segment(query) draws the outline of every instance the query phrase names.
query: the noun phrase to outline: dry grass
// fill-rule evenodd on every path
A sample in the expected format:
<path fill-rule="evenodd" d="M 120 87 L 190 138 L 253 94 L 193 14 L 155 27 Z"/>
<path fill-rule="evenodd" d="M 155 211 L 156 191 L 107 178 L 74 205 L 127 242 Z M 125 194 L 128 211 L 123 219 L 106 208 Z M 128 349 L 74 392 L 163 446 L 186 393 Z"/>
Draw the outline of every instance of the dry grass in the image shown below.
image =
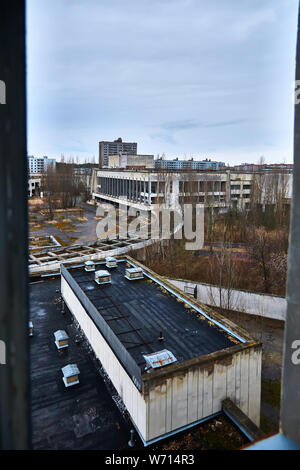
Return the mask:
<path fill-rule="evenodd" d="M 41 198 L 32 198 L 28 199 L 28 204 L 29 208 L 40 207 L 44 205 L 44 200 Z"/>
<path fill-rule="evenodd" d="M 45 223 L 53 225 L 55 225 L 59 222 L 56 220 L 46 220 Z"/>

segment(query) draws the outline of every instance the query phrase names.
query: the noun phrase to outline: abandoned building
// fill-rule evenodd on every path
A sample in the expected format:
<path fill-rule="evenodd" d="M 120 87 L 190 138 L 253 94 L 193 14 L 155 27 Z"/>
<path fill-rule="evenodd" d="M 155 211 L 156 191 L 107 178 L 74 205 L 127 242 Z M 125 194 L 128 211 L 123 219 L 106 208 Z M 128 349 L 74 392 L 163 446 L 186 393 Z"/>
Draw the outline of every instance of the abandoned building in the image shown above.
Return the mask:
<path fill-rule="evenodd" d="M 275 203 L 278 193 L 282 195 L 284 204 L 289 208 L 291 201 L 293 174 L 289 168 L 262 169 L 255 171 L 244 171 L 232 169 L 220 169 L 216 171 L 180 170 L 171 169 L 167 170 L 151 169 L 101 168 L 103 169 L 93 169 L 90 192 L 94 201 L 130 206 L 140 210 L 151 211 L 155 204 L 165 205 L 170 208 L 186 203 L 200 203 L 213 208 L 216 212 L 224 210 L 230 207 L 236 207 L 240 209 L 248 209 L 255 191 L 257 203 L 264 207 Z"/>
<path fill-rule="evenodd" d="M 137 432 L 145 446 L 196 425 L 221 413 L 223 400 L 229 399 L 259 427 L 260 416 L 261 372 L 261 343 L 253 338 L 245 331 L 176 288 L 147 268 L 127 256 L 117 259 L 117 267 L 110 269 L 105 264 L 105 260 L 97 263 L 96 271 L 105 267 L 109 272 L 111 282 L 103 285 L 95 283 L 95 272 L 85 271 L 84 266 L 72 267 L 61 266 L 61 296 L 69 310 L 76 320 L 119 395 L 122 399 Z M 128 268 L 139 268 L 143 275 L 130 281 L 126 275 Z"/>

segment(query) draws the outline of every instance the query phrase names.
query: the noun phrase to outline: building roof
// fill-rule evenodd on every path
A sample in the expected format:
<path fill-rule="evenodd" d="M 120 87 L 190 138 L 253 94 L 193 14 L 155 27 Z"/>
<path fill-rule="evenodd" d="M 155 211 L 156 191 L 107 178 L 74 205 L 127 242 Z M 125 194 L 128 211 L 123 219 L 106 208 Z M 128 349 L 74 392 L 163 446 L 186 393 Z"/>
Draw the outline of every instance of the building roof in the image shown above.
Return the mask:
<path fill-rule="evenodd" d="M 110 270 L 111 284 L 100 286 L 94 282 L 94 275 L 81 268 L 68 269 L 68 273 L 75 280 L 81 291 L 90 300 L 99 316 L 98 329 L 103 319 L 139 367 L 144 371 L 146 364 L 144 356 L 166 349 L 174 355 L 178 362 L 182 362 L 236 345 L 239 341 L 227 331 L 211 321 L 194 308 L 187 304 L 178 296 L 169 292 L 153 278 L 150 279 L 146 271 L 144 280 L 130 281 L 125 278 L 125 271 L 129 266 L 127 262 L 118 262 L 118 267 Z M 159 338 L 162 333 L 163 339 Z M 97 318 L 93 318 L 97 322 Z"/>
<path fill-rule="evenodd" d="M 60 314 L 61 305 L 57 301 L 59 295 L 56 290 L 60 287 L 60 278 L 45 277 L 43 281 L 30 282 L 30 318 L 35 324 L 36 334 L 30 341 L 31 373 L 31 399 L 32 445 L 34 450 L 121 450 L 127 450 L 131 427 L 116 405 L 120 401 L 109 383 L 106 375 L 101 375 L 99 364 L 85 340 L 78 343 L 72 341 L 67 351 L 59 354 L 51 338 L 56 327 L 66 330 L 73 339 L 80 333 L 73 321 L 73 317 L 67 308 L 64 315 Z M 216 448 L 216 443 L 223 449 L 232 449 L 232 437 L 227 437 L 235 433 L 242 443 L 246 442 L 225 415 L 214 419 L 154 445 L 154 451 L 165 450 L 164 445 L 176 443 L 176 448 L 193 450 L 197 448 Z M 61 368 L 68 362 L 78 364 L 80 371 L 80 385 L 67 390 L 63 384 Z M 223 427 L 214 429 L 212 440 L 207 441 L 207 433 L 217 420 L 224 422 Z M 143 446 L 137 434 L 135 434 L 136 445 L 133 449 L 141 449 Z M 216 442 L 217 433 L 221 438 Z M 186 437 L 190 443 L 188 448 Z M 242 444 L 238 442 L 237 448 Z"/>
<path fill-rule="evenodd" d="M 53 279 L 49 278 L 30 284 L 30 320 L 35 324 L 35 335 L 30 340 L 31 374 L 31 401 L 32 445 L 34 450 L 84 450 L 113 450 L 128 449 L 128 441 L 130 437 L 130 428 L 118 408 L 101 374 L 101 370 L 84 340 L 77 343 L 75 339 L 79 333 L 67 308 L 65 314 L 61 314 L 61 305 L 57 301 L 59 295 L 56 289 L 60 287 L 60 277 Z M 77 364 L 80 371 L 80 382 L 78 386 L 66 389 L 62 379 L 63 375 L 61 369 L 68 364 Z M 63 350 L 59 353 L 52 339 L 55 328 L 66 330 L 72 340 L 67 350 Z"/>

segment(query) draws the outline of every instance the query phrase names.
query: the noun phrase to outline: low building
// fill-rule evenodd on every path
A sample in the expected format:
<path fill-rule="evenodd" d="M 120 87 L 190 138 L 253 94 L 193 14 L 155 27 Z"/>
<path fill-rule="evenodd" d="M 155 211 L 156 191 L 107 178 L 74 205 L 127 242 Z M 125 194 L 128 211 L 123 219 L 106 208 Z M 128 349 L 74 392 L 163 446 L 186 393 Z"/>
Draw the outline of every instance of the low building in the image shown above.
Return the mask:
<path fill-rule="evenodd" d="M 226 186 L 228 183 L 228 176 L 226 172 L 168 171 L 160 171 L 153 169 L 146 169 L 142 170 L 136 169 L 104 169 L 100 170 L 95 170 L 93 174 L 91 191 L 93 199 L 97 201 L 102 201 L 133 206 L 142 210 L 151 210 L 153 205 L 157 204 L 169 207 L 175 207 L 184 203 L 198 202 L 199 203 L 206 203 L 215 208 L 224 208 L 228 206 L 230 201 L 225 199 L 229 193 Z"/>
<path fill-rule="evenodd" d="M 28 181 L 28 197 L 39 196 L 41 187 L 42 175 L 35 175 L 33 174 L 29 176 Z"/>
<path fill-rule="evenodd" d="M 283 199 L 283 203 L 287 206 L 291 204 L 293 175 L 290 171 L 284 169 L 268 171 L 250 172 L 227 169 L 215 171 L 147 169 L 109 168 L 111 169 L 94 169 L 91 181 L 91 193 L 94 200 L 101 202 L 108 202 L 136 207 L 141 210 L 151 211 L 154 205 L 163 205 L 170 208 L 181 206 L 186 203 L 199 203 L 216 211 L 225 210 L 231 207 L 236 207 L 240 210 L 250 208 L 251 202 L 264 207 L 275 204 L 279 197 Z"/>
<path fill-rule="evenodd" d="M 142 169 L 147 168 L 154 168 L 154 155 L 135 155 L 123 154 L 121 153 L 117 155 L 113 155 L 108 157 L 108 168 L 138 168 Z"/>
<path fill-rule="evenodd" d="M 115 388 L 122 399 L 134 425 L 144 444 L 148 445 L 220 414 L 223 400 L 229 397 L 258 427 L 260 422 L 261 369 L 261 343 L 251 337 L 248 333 L 176 288 L 144 266 L 127 257 L 118 261 L 118 267 L 110 270 L 112 283 L 99 286 L 94 279 L 94 273 L 85 272 L 84 267 L 70 268 L 61 265 L 61 292 L 63 300 L 81 328 Z M 135 281 L 126 279 L 125 272 L 128 267 L 142 267 L 144 278 Z"/>

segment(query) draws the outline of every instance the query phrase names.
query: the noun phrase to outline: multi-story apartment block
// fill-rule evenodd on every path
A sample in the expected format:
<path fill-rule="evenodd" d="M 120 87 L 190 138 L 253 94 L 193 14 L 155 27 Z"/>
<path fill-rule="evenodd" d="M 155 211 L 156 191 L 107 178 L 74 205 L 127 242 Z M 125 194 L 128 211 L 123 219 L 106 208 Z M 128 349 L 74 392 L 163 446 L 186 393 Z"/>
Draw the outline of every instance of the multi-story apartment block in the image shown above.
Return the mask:
<path fill-rule="evenodd" d="M 29 174 L 38 174 L 46 172 L 48 167 L 51 166 L 54 168 L 56 167 L 56 159 L 54 158 L 50 158 L 46 156 L 39 158 L 32 156 L 28 156 L 28 170 Z"/>
<path fill-rule="evenodd" d="M 137 155 L 137 143 L 133 143 L 123 142 L 121 138 L 119 138 L 113 142 L 109 141 L 103 141 L 99 142 L 99 168 L 108 167 L 108 157 L 112 155 L 117 155 L 121 153 L 126 154 L 133 155 Z"/>
<path fill-rule="evenodd" d="M 188 169 L 197 170 L 217 170 L 225 168 L 225 162 L 218 162 L 207 159 L 200 161 L 195 160 L 192 158 L 188 160 L 180 160 L 177 158 L 172 160 L 168 160 L 160 158 L 154 161 L 154 165 L 156 169 L 180 170 L 190 170 Z"/>

